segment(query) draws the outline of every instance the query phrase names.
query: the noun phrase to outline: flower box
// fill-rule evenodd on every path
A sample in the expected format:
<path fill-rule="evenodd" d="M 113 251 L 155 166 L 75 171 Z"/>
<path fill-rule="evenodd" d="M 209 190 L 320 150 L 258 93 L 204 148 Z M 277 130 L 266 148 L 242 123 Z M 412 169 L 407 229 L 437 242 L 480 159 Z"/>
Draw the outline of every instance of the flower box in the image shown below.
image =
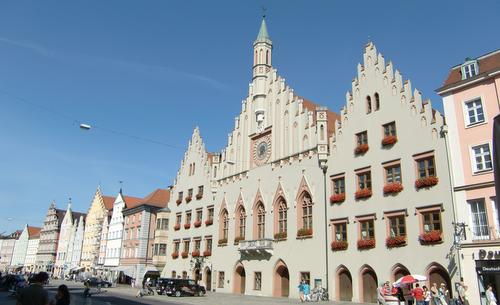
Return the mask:
<path fill-rule="evenodd" d="M 435 230 L 431 231 L 420 234 L 419 239 L 419 240 L 421 243 L 422 244 L 431 244 L 440 243 L 442 240 L 442 232 L 438 230 Z"/>
<path fill-rule="evenodd" d="M 196 220 L 194 223 L 194 227 L 198 228 L 199 227 L 201 226 L 202 222 L 200 220 Z"/>
<path fill-rule="evenodd" d="M 184 258 L 184 259 L 188 257 L 189 253 L 184 251 L 184 252 L 181 253 L 181 257 Z"/>
<path fill-rule="evenodd" d="M 205 221 L 205 225 L 208 226 L 213 224 L 213 219 L 208 219 Z"/>
<path fill-rule="evenodd" d="M 239 242 L 245 240 L 245 237 L 241 236 L 237 236 L 239 237 L 235 237 L 234 242 L 234 244 L 239 244 Z"/>
<path fill-rule="evenodd" d="M 418 189 L 431 187 L 437 184 L 439 180 L 438 177 L 432 176 L 428 176 L 430 177 L 426 177 L 418 179 L 415 182 L 415 187 Z"/>
<path fill-rule="evenodd" d="M 196 250 L 192 252 L 191 255 L 193 257 L 199 257 L 200 255 L 200 251 L 198 250 Z"/>
<path fill-rule="evenodd" d="M 198 200 L 202 199 L 203 195 L 204 194 L 198 194 L 195 196 L 196 200 Z"/>
<path fill-rule="evenodd" d="M 385 136 L 382 140 L 381 144 L 383 145 L 381 146 L 387 146 L 395 144 L 398 140 L 396 136 L 390 135 L 389 136 Z"/>
<path fill-rule="evenodd" d="M 219 246 L 226 245 L 227 245 L 228 240 L 226 239 L 228 238 L 222 238 L 224 239 L 220 239 L 218 240 L 218 244 Z"/>
<path fill-rule="evenodd" d="M 358 249 L 361 250 L 370 249 L 374 248 L 376 243 L 375 240 L 376 239 L 360 239 L 362 240 L 358 240 L 357 245 Z"/>
<path fill-rule="evenodd" d="M 354 153 L 357 155 L 366 153 L 369 149 L 369 148 L 368 144 L 361 144 L 359 145 L 355 148 Z"/>
<path fill-rule="evenodd" d="M 179 205 L 182 203 L 182 198 L 180 198 L 176 200 L 176 204 Z"/>
<path fill-rule="evenodd" d="M 186 223 L 185 225 L 184 223 L 184 229 L 186 229 L 186 230 L 190 228 L 191 226 L 191 224 L 190 223 Z"/>
<path fill-rule="evenodd" d="M 311 236 L 313 235 L 313 231 L 312 228 L 307 229 L 303 228 L 297 231 L 297 237 L 306 237 Z"/>
<path fill-rule="evenodd" d="M 287 232 L 279 232 L 274 234 L 274 239 L 277 240 L 283 240 L 287 238 Z"/>
<path fill-rule="evenodd" d="M 179 257 L 179 253 L 177 252 L 173 252 L 171 255 L 173 259 L 177 259 Z"/>
<path fill-rule="evenodd" d="M 388 237 L 386 240 L 386 244 L 387 248 L 401 247 L 407 245 L 406 236 L 395 236 L 393 237 Z"/>
<path fill-rule="evenodd" d="M 191 201 L 192 201 L 192 196 L 187 196 L 185 199 L 187 204 L 188 203 Z"/>
<path fill-rule="evenodd" d="M 175 223 L 174 228 L 175 231 L 180 230 L 181 225 L 180 224 L 176 224 Z"/>
<path fill-rule="evenodd" d="M 384 194 L 396 194 L 402 191 L 404 188 L 402 184 L 398 182 L 393 182 L 395 183 L 389 183 L 384 186 L 383 190 Z"/>
<path fill-rule="evenodd" d="M 206 257 L 211 256 L 211 251 L 207 250 L 206 249 L 203 253 L 203 257 L 204 256 Z"/>
<path fill-rule="evenodd" d="M 358 199 L 368 198 L 372 196 L 372 190 L 367 188 L 363 189 L 361 189 L 356 192 L 355 194 L 355 198 Z"/>
<path fill-rule="evenodd" d="M 339 251 L 346 250 L 348 247 L 348 242 L 346 241 L 333 241 L 331 244 L 331 250 L 334 251 Z"/>
<path fill-rule="evenodd" d="M 334 194 L 330 196 L 330 203 L 340 203 L 345 201 L 345 193 L 341 193 L 339 194 Z"/>

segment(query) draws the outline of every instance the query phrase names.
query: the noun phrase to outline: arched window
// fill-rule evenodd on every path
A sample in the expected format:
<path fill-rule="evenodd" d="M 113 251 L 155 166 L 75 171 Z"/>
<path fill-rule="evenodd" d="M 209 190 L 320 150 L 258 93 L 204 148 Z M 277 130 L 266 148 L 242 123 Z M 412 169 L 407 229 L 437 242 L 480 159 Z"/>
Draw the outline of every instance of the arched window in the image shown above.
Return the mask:
<path fill-rule="evenodd" d="M 214 178 L 216 178 L 217 174 L 217 166 L 214 166 L 213 177 Z"/>
<path fill-rule="evenodd" d="M 279 203 L 278 206 L 278 233 L 282 234 L 286 234 L 287 232 L 287 205 L 285 200 L 281 198 Z"/>
<path fill-rule="evenodd" d="M 266 53 L 266 64 L 269 65 L 269 50 L 267 50 Z"/>
<path fill-rule="evenodd" d="M 302 207 L 302 228 L 305 229 L 312 229 L 313 227 L 313 216 L 312 211 L 313 207 L 312 200 L 309 194 L 306 191 L 302 197 L 302 203 L 301 201 Z"/>
<path fill-rule="evenodd" d="M 258 57 L 257 59 L 258 53 L 256 49 L 254 57 L 254 65 L 258 64 L 257 63 Z"/>
<path fill-rule="evenodd" d="M 221 234 L 221 239 L 228 239 L 229 220 L 229 219 L 227 210 L 225 208 L 221 214 L 221 231 L 220 236 Z"/>
<path fill-rule="evenodd" d="M 322 123 L 320 126 L 320 140 L 323 141 L 324 141 L 325 137 L 324 125 Z"/>
<path fill-rule="evenodd" d="M 243 207 L 240 207 L 237 214 L 237 234 L 238 234 L 237 238 L 245 239 L 246 223 L 246 215 L 245 211 Z"/>
<path fill-rule="evenodd" d="M 262 48 L 259 52 L 259 63 L 262 63 L 263 61 L 263 52 Z"/>
<path fill-rule="evenodd" d="M 367 114 L 372 112 L 372 109 L 371 98 L 372 97 L 368 96 L 366 98 L 366 112 Z"/>
<path fill-rule="evenodd" d="M 379 94 L 377 92 L 374 94 L 375 102 L 375 111 L 379 110 L 380 108 L 380 101 Z"/>
<path fill-rule="evenodd" d="M 265 237 L 265 209 L 263 204 L 261 203 L 259 203 L 256 210 L 257 214 L 257 239 L 264 239 Z"/>

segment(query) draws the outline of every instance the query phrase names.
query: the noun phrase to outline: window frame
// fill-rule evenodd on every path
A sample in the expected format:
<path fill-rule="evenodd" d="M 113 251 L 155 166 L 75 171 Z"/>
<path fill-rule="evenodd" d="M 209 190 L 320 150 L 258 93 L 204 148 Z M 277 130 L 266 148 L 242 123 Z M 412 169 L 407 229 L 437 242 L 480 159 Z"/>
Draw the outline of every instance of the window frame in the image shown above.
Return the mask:
<path fill-rule="evenodd" d="M 483 101 L 485 100 L 483 96 L 481 95 L 482 96 L 477 96 L 463 100 L 462 105 L 463 116 L 464 120 L 464 124 L 466 129 L 482 125 L 487 123 L 488 122 L 488 118 L 486 109 L 485 104 Z M 469 113 L 469 109 L 467 105 L 469 103 L 471 103 L 476 101 L 479 100 L 483 114 L 483 120 L 472 123 L 471 124 Z"/>
<path fill-rule="evenodd" d="M 255 271 L 254 274 L 254 289 L 252 290 L 261 291 L 262 287 L 262 272 L 258 271 Z"/>
<path fill-rule="evenodd" d="M 493 157 L 492 146 L 491 142 L 487 141 L 479 144 L 469 146 L 469 150 L 471 165 L 472 173 L 473 175 L 485 173 L 493 171 L 493 161 L 494 163 Z M 480 147 L 484 147 L 484 146 L 488 147 L 488 149 L 490 160 L 491 167 L 479 170 L 477 168 L 478 163 L 476 161 L 476 156 L 474 150 L 476 148 Z M 483 164 L 486 165 L 486 162 L 483 155 L 483 161 L 485 161 Z"/>
<path fill-rule="evenodd" d="M 401 162 L 400 160 L 396 160 L 394 161 L 386 162 L 381 165 L 383 165 L 384 181 L 385 184 L 394 183 L 398 183 L 402 184 L 403 179 L 402 176 L 402 171 Z M 399 168 L 399 181 L 394 180 L 390 182 L 389 181 L 389 175 L 388 170 L 393 169 L 395 168 Z M 392 173 L 390 174 L 393 176 L 396 174 Z"/>
<path fill-rule="evenodd" d="M 479 67 L 477 60 L 469 60 L 465 62 L 461 65 L 462 80 L 469 79 L 470 79 L 480 74 Z M 470 67 L 473 67 L 474 69 L 474 75 L 472 75 Z M 468 70 L 466 69 L 469 68 Z"/>
<path fill-rule="evenodd" d="M 345 174 L 339 174 L 341 175 L 337 175 L 333 176 L 330 178 L 332 187 L 332 194 L 338 195 L 340 194 L 344 194 L 346 193 Z M 343 192 L 339 192 L 342 190 L 343 188 Z M 343 184 L 341 185 L 336 185 L 338 184 Z"/>
<path fill-rule="evenodd" d="M 489 240 L 491 235 L 489 222 L 488 215 L 488 204 L 485 198 L 476 198 L 467 200 L 467 203 L 469 215 L 469 226 L 471 229 L 472 236 L 472 240 Z M 474 214 L 472 210 L 472 204 L 476 203 L 474 204 L 482 203 L 483 207 L 484 217 L 487 223 L 479 224 L 479 232 L 482 228 L 486 227 L 486 235 L 476 235 L 476 226 L 474 220 Z M 481 220 L 481 217 L 479 217 L 479 213 L 476 213 L 478 217 L 478 220 Z"/>
<path fill-rule="evenodd" d="M 349 238 L 348 229 L 349 220 L 346 218 L 342 218 L 340 219 L 336 219 L 331 221 L 332 233 L 332 240 L 336 242 L 348 242 L 348 236 Z M 336 227 L 341 225 L 344 226 L 345 231 L 344 229 L 340 234 L 342 235 L 342 239 L 338 239 L 337 237 L 338 231 L 337 233 L 338 228 Z"/>
<path fill-rule="evenodd" d="M 356 190 L 358 191 L 366 189 L 371 190 L 372 190 L 373 185 L 372 184 L 371 172 L 371 168 L 367 168 L 359 171 L 356 171 Z M 361 177 L 368 175 L 367 180 L 363 183 L 367 185 L 367 186 L 363 188 L 361 188 Z"/>
<path fill-rule="evenodd" d="M 382 125 L 382 133 L 383 137 L 392 136 L 398 137 L 397 136 L 397 128 L 396 121 L 392 121 Z M 393 126 L 392 130 L 391 127 L 391 126 Z M 388 131 L 389 133 L 386 132 Z"/>
<path fill-rule="evenodd" d="M 356 146 L 364 145 L 364 144 L 368 145 L 368 131 L 366 130 L 359 132 L 355 134 Z"/>
<path fill-rule="evenodd" d="M 422 179 L 432 177 L 438 177 L 437 172 L 437 168 L 435 155 L 434 150 L 430 152 L 416 155 L 414 155 L 415 169 L 416 179 Z M 429 160 L 430 159 L 434 160 L 433 161 L 433 168 L 434 172 L 431 176 L 429 173 L 428 161 L 425 168 L 425 173 L 426 175 L 422 177 L 420 175 L 420 162 Z"/>

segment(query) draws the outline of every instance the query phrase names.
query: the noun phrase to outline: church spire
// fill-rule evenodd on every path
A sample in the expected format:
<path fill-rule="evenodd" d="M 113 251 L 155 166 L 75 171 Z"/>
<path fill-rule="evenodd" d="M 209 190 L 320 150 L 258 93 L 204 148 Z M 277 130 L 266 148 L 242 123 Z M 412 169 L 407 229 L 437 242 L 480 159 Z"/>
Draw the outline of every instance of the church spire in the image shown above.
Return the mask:
<path fill-rule="evenodd" d="M 271 42 L 271 40 L 268 33 L 266 24 L 265 19 L 265 15 L 264 15 L 262 20 L 260 29 L 257 37 L 256 42 L 264 42 L 268 41 Z"/>
<path fill-rule="evenodd" d="M 269 71 L 271 66 L 272 52 L 272 42 L 268 33 L 267 26 L 265 20 L 265 15 L 263 15 L 262 21 L 258 35 L 253 45 L 254 53 L 253 75 L 255 79 L 255 77 L 264 76 Z"/>

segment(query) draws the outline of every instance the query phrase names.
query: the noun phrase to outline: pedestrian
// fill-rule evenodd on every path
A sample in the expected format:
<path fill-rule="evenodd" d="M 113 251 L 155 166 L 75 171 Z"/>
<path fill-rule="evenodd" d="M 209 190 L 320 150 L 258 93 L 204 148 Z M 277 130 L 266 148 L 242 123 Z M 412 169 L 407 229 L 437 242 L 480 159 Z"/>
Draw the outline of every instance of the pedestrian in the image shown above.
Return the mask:
<path fill-rule="evenodd" d="M 487 304 L 488 305 L 497 305 L 497 300 L 493 292 L 493 288 L 491 284 L 488 284 L 486 292 Z"/>
<path fill-rule="evenodd" d="M 445 284 L 446 283 L 442 283 L 441 282 L 440 287 L 438 291 L 438 294 L 440 302 L 441 305 L 448 305 L 447 301 L 446 300 L 447 297 L 449 292 Z"/>
<path fill-rule="evenodd" d="M 47 281 L 49 277 L 46 272 L 41 272 L 34 276 L 33 282 L 27 287 L 21 289 L 17 296 L 17 305 L 49 305 L 49 299 L 48 294 L 46 290 L 44 290 L 43 286 Z"/>
<path fill-rule="evenodd" d="M 434 303 L 434 305 L 442 305 L 439 296 L 439 291 L 437 287 L 437 283 L 433 283 L 431 289 L 431 293 L 432 299 Z"/>
<path fill-rule="evenodd" d="M 431 297 L 431 293 L 428 289 L 427 286 L 424 285 L 422 288 L 423 288 L 424 294 L 424 305 L 430 305 Z"/>
<path fill-rule="evenodd" d="M 468 305 L 469 303 L 467 299 L 467 297 L 466 292 L 468 288 L 464 283 L 463 279 L 461 276 L 460 281 L 457 286 L 457 291 L 458 297 L 457 299 L 460 305 Z"/>
<path fill-rule="evenodd" d="M 306 282 L 304 281 L 303 287 L 304 297 L 304 301 L 311 301 L 311 290 L 310 285 Z"/>
<path fill-rule="evenodd" d="M 57 293 L 54 300 L 51 303 L 51 305 L 69 305 L 70 303 L 70 294 L 67 286 L 63 284 L 58 287 Z"/>
<path fill-rule="evenodd" d="M 412 289 L 411 294 L 413 297 L 416 303 L 416 305 L 424 305 L 424 290 L 421 288 L 420 287 L 418 283 L 416 283 L 414 289 Z"/>
<path fill-rule="evenodd" d="M 299 283 L 298 287 L 299 291 L 299 298 L 301 302 L 304 302 L 305 301 L 304 296 L 304 285 L 305 281 L 303 280 Z"/>
<path fill-rule="evenodd" d="M 84 290 L 83 295 L 85 298 L 90 297 L 91 297 L 90 288 L 90 279 L 89 281 L 88 279 L 84 281 Z"/>
<path fill-rule="evenodd" d="M 378 303 L 383 305 L 387 305 L 386 301 L 385 300 L 385 295 L 388 289 L 388 284 L 386 283 L 382 283 L 377 289 L 377 299 Z"/>

